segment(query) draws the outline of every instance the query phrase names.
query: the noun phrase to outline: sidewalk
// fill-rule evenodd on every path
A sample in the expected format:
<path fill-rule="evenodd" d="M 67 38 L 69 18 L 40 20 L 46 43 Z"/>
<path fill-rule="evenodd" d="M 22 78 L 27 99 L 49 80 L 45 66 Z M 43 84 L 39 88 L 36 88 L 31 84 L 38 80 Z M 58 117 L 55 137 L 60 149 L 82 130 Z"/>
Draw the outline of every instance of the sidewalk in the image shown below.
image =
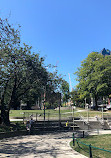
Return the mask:
<path fill-rule="evenodd" d="M 56 133 L 51 133 L 47 134 L 22 136 L 12 138 L 2 139 L 0 142 L 0 158 L 4 158 L 8 157 L 13 158 L 87 158 L 87 157 L 75 151 L 71 148 L 69 144 L 72 139 L 72 133 L 74 132 L 54 132 Z M 99 133 L 96 129 L 95 131 L 90 131 L 86 132 L 90 135 L 105 134 L 111 134 L 111 130 L 99 130 Z"/>
<path fill-rule="evenodd" d="M 72 132 L 62 132 L 60 133 L 56 133 L 40 135 L 33 135 L 18 137 L 5 139 L 1 140 L 0 145 L 0 158 L 4 158 L 8 157 L 13 158 L 88 158 L 75 151 L 70 147 L 69 143 L 72 139 Z"/>
<path fill-rule="evenodd" d="M 92 131 L 89 131 L 88 134 L 91 135 L 98 135 L 107 134 L 111 134 L 111 130 L 96 130 Z"/>

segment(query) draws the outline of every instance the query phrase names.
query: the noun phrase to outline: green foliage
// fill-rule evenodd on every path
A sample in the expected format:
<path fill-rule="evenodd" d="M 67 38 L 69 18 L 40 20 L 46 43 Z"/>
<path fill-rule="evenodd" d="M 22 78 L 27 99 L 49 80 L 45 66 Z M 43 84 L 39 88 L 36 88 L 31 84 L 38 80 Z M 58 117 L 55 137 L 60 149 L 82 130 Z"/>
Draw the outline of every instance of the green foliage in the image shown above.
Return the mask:
<path fill-rule="evenodd" d="M 82 61 L 81 66 L 76 73 L 78 77 L 77 80 L 79 81 L 79 85 L 78 83 L 77 88 L 80 94 L 80 98 L 84 98 L 90 96 L 91 93 L 94 98 L 95 96 L 96 104 L 97 106 L 97 100 L 98 96 L 108 96 L 110 94 L 111 90 L 111 56 L 104 56 L 97 52 L 91 52 L 86 59 Z"/>
<path fill-rule="evenodd" d="M 76 89 L 72 91 L 71 94 L 71 99 L 75 107 L 76 106 L 83 107 L 84 109 L 84 102 L 83 104 L 84 100 L 84 96 L 83 98 L 81 93 L 80 95 L 80 92 Z"/>
<path fill-rule="evenodd" d="M 44 64 L 44 58 L 40 57 L 38 53 L 33 53 L 31 49 L 32 48 L 25 44 L 23 44 L 22 48 L 20 45 L 20 34 L 19 29 L 14 28 L 9 24 L 7 19 L 4 20 L 0 19 L 0 73 L 0 77 L 1 107 L 1 112 L 2 122 L 7 123 L 9 122 L 9 112 L 10 108 L 18 109 L 16 108 L 20 105 L 21 99 L 23 103 L 27 103 L 28 108 L 31 108 L 39 98 L 41 102 L 43 98 L 44 93 L 47 94 L 47 93 L 51 95 L 54 92 L 58 90 L 62 81 L 62 77 L 57 75 L 57 71 L 53 73 L 47 71 L 47 70 Z"/>
<path fill-rule="evenodd" d="M 63 97 L 63 102 L 66 102 L 64 103 L 68 102 L 68 100 L 70 97 L 69 89 L 69 85 L 67 81 L 63 80 L 62 81 L 60 89 L 62 93 Z"/>

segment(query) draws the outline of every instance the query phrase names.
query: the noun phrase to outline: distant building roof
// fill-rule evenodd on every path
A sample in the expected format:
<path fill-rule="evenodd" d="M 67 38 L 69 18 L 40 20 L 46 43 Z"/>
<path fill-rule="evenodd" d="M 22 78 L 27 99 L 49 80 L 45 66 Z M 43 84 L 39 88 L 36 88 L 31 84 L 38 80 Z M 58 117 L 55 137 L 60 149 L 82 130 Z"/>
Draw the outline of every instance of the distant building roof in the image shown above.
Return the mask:
<path fill-rule="evenodd" d="M 107 51 L 104 47 L 100 53 L 105 56 L 106 55 L 111 55 L 111 51 L 107 49 Z"/>

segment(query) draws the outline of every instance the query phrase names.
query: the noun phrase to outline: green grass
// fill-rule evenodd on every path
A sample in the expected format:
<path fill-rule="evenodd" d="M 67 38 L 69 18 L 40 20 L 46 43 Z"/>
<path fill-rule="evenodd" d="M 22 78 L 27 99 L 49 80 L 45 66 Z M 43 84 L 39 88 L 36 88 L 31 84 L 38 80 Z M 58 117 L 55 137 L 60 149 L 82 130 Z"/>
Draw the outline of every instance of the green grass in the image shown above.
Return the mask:
<path fill-rule="evenodd" d="M 89 136 L 86 138 L 79 138 L 79 141 L 84 143 L 88 145 L 90 145 L 91 143 L 92 146 L 104 149 L 109 150 L 111 151 L 111 135 L 99 135 L 95 136 Z M 89 157 L 89 146 L 85 146 L 84 144 L 79 143 L 79 147 L 76 141 L 74 148 L 73 145 L 72 141 L 70 144 L 73 149 L 88 157 Z M 92 152 L 93 158 L 110 158 L 111 156 L 111 152 L 108 152 L 97 149 L 92 148 Z"/>
<path fill-rule="evenodd" d="M 44 110 L 10 110 L 10 117 L 23 117 L 24 116 L 24 112 L 27 113 L 31 113 L 29 114 L 33 113 L 42 114 L 44 113 Z M 52 114 L 52 116 L 56 114 L 59 114 L 59 111 L 58 110 L 54 110 L 50 109 L 51 110 L 45 110 L 46 114 L 50 113 L 51 116 Z M 63 114 L 67 112 L 72 112 L 69 110 L 61 110 L 61 114 Z"/>
<path fill-rule="evenodd" d="M 10 118 L 15 117 L 23 117 L 24 112 L 29 112 L 31 114 L 32 113 L 43 114 L 44 112 L 44 110 L 10 110 Z M 52 117 L 56 115 L 59 115 L 59 111 L 58 110 L 54 110 L 50 109 L 51 110 L 46 110 L 46 116 L 49 112 L 51 117 L 52 115 Z M 74 115 L 75 117 L 79 117 L 79 115 L 81 115 L 85 117 L 87 117 L 87 111 L 83 112 L 77 112 L 78 108 L 75 110 L 74 111 Z M 64 116 L 72 116 L 72 110 L 61 110 L 61 115 Z M 101 116 L 101 112 L 99 111 L 89 111 L 89 117 L 100 116 Z"/>

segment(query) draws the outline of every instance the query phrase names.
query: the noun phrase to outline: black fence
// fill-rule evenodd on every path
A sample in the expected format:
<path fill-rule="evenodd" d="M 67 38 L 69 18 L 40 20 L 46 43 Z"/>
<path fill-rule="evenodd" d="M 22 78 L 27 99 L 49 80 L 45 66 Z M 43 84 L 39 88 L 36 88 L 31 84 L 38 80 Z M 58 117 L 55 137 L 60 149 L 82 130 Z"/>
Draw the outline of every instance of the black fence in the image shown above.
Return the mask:
<path fill-rule="evenodd" d="M 86 144 L 83 142 L 78 139 L 80 138 L 76 138 L 74 132 L 73 134 L 73 146 L 75 146 L 75 145 L 80 149 L 87 153 L 88 156 L 89 154 L 89 158 L 109 158 L 111 157 L 111 150 L 109 150 L 102 148 L 96 147 L 90 144 Z M 102 151 L 101 152 L 102 157 L 100 155 L 99 157 L 98 151 Z M 83 130 L 83 137 L 84 139 L 84 134 L 85 134 Z M 108 154 L 109 152 L 110 154 L 110 155 Z"/>

